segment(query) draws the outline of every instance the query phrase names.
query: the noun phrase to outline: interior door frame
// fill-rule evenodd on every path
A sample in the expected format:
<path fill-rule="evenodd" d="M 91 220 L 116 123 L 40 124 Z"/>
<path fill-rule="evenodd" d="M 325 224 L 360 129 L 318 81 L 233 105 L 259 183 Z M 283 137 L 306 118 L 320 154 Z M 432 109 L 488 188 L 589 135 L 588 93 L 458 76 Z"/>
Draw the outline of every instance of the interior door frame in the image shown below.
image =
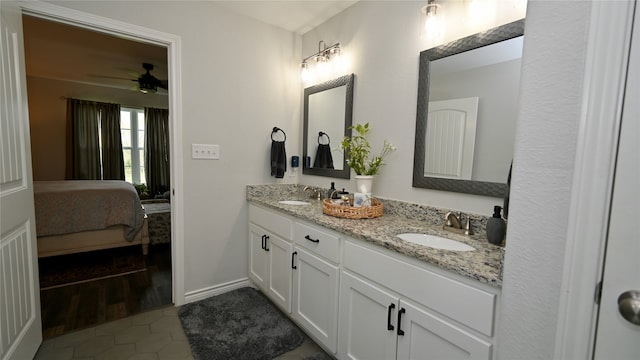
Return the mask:
<path fill-rule="evenodd" d="M 591 17 L 588 31 L 582 114 L 580 120 L 572 189 L 567 238 L 565 249 L 563 274 L 554 355 L 555 359 L 589 359 L 593 357 L 598 306 L 594 300 L 597 285 L 601 279 L 605 251 L 616 157 L 629 52 L 635 0 L 614 3 L 598 1 L 591 2 Z"/>
<path fill-rule="evenodd" d="M 47 3 L 35 1 L 24 1 L 20 3 L 23 14 L 103 33 L 124 38 L 135 41 L 160 46 L 167 48 L 168 62 L 168 80 L 171 85 L 168 92 L 170 133 L 170 166 L 172 190 L 171 209 L 172 278 L 173 302 L 177 307 L 185 303 L 185 291 L 184 242 L 184 210 L 182 151 L 182 120 L 181 61 L 181 40 L 180 36 L 162 32 L 123 22 Z"/>

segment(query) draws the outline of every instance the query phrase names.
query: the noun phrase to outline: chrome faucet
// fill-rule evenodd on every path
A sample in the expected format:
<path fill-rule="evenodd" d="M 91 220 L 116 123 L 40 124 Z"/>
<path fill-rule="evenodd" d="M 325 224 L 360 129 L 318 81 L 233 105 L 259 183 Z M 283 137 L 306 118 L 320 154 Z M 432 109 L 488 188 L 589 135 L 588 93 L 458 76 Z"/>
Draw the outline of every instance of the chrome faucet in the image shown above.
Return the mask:
<path fill-rule="evenodd" d="M 303 192 L 307 192 L 305 191 L 310 190 L 312 191 L 312 193 L 309 198 L 314 199 L 321 200 L 322 196 L 322 192 L 318 189 L 315 189 L 309 186 L 305 186 L 303 189 Z"/>
<path fill-rule="evenodd" d="M 464 227 L 462 225 L 462 219 L 463 215 L 460 211 L 457 216 L 451 211 L 446 213 L 445 218 L 445 222 L 442 229 L 449 231 L 462 234 L 469 235 L 473 235 L 470 222 L 470 216 L 467 215 Z"/>

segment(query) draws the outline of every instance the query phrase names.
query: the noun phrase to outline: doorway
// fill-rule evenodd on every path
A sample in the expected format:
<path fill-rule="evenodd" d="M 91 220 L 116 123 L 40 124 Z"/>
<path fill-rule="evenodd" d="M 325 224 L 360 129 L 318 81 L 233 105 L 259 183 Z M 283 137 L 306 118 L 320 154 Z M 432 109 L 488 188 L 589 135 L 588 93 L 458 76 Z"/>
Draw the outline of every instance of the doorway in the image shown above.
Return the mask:
<path fill-rule="evenodd" d="M 67 78 L 61 71 L 61 66 L 53 66 L 54 55 L 41 56 L 33 63 L 27 48 L 26 55 L 32 137 L 34 181 L 64 179 L 64 146 L 60 147 L 60 140 L 64 141 L 64 131 L 51 118 L 65 119 L 59 115 L 65 108 L 65 98 L 71 97 L 87 100 L 119 103 L 129 108 L 146 107 L 171 108 L 175 113 L 169 117 L 171 157 L 175 158 L 175 148 L 180 145 L 176 142 L 176 119 L 179 114 L 178 98 L 160 90 L 152 95 L 139 93 L 135 79 L 147 70 L 139 60 L 138 70 L 133 66 L 115 62 L 128 56 L 117 56 L 117 51 L 125 51 L 129 54 L 144 53 L 145 62 L 154 63 L 152 74 L 161 79 L 169 79 L 169 58 L 175 58 L 174 40 L 150 42 L 148 38 L 133 35 L 126 39 L 113 35 L 113 31 L 92 17 L 90 21 L 78 21 L 83 26 L 75 26 L 72 19 L 61 20 L 60 14 L 47 14 L 29 8 L 23 16 L 25 49 L 33 38 L 33 23 L 49 26 L 45 34 L 55 33 L 52 28 L 77 31 L 82 41 L 93 43 L 96 37 L 116 39 L 117 45 L 103 43 L 99 50 L 107 50 L 98 56 L 111 65 L 111 69 L 101 71 L 97 63 L 82 58 L 80 52 L 70 56 L 68 47 L 66 61 L 77 74 Z M 47 290 L 57 292 L 50 297 L 41 292 L 44 323 L 47 312 L 56 312 L 56 305 L 47 304 L 47 298 L 55 299 L 58 305 L 77 307 L 83 296 L 109 291 L 127 284 L 142 289 L 142 294 L 133 297 L 143 298 L 146 291 L 154 293 L 146 297 L 145 304 L 138 304 L 112 301 L 110 311 L 106 303 L 95 318 L 103 322 L 145 310 L 152 306 L 175 303 L 180 305 L 184 300 L 181 282 L 175 280 L 181 278 L 182 260 L 177 255 L 181 249 L 175 229 L 163 234 L 169 241 L 161 241 L 155 244 L 153 237 L 148 263 L 148 270 L 160 267 L 165 274 L 160 279 L 162 290 L 156 288 L 150 289 L 143 283 L 159 276 L 157 271 L 124 275 L 128 278 L 120 278 L 121 285 L 113 285 L 119 279 L 112 277 L 94 281 L 91 288 L 88 282 Z M 175 204 L 169 203 L 162 212 L 162 221 L 168 221 L 170 225 L 176 225 Z M 180 181 L 176 181 L 176 171 L 172 164 L 171 177 L 172 194 L 180 189 Z M 61 43 L 70 43 L 69 38 L 64 36 L 63 41 L 44 43 L 50 48 L 60 47 Z M 79 321 L 80 326 L 92 326 L 86 317 Z M 163 53 L 164 61 L 158 61 L 151 53 Z M 85 54 L 97 54 L 95 48 L 83 50 Z M 156 196 L 165 194 L 150 194 L 151 200 L 157 202 Z M 47 66 L 58 72 L 46 74 Z M 58 329 L 49 331 L 58 336 L 62 330 Z M 37 151 L 46 154 L 39 158 Z M 44 136 L 39 136 L 38 131 L 44 131 Z M 110 302 L 104 297 L 99 302 Z M 109 20 L 109 26 L 118 26 Z M 163 292 L 163 296 L 158 296 L 158 292 Z M 86 25 L 91 22 L 97 22 L 92 25 Z M 58 109 L 58 114 L 51 109 Z M 73 330 L 74 324 L 68 330 Z M 47 335 L 46 327 L 43 332 Z"/>

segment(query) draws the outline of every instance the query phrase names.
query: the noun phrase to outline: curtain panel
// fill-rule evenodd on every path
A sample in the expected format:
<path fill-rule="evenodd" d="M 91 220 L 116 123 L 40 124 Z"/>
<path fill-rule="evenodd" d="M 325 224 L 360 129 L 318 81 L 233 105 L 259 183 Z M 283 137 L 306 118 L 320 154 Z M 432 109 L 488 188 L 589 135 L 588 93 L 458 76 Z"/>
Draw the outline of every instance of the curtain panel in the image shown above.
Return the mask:
<path fill-rule="evenodd" d="M 124 179 L 124 166 L 120 130 L 120 106 L 116 104 L 109 104 L 68 98 L 67 103 L 67 136 L 66 179 L 71 180 L 81 180 Z M 104 149 L 101 150 L 100 138 Z"/>
<path fill-rule="evenodd" d="M 98 130 L 99 122 L 99 108 L 97 103 L 93 102 L 69 98 L 67 101 L 67 146 L 66 179 L 83 179 L 90 180 L 101 179 L 102 175 L 101 168 L 99 136 Z"/>
<path fill-rule="evenodd" d="M 120 104 L 100 104 L 101 112 L 102 160 L 103 180 L 125 180 L 125 176 L 124 163 L 120 122 Z"/>
<path fill-rule="evenodd" d="M 170 190 L 170 164 L 169 129 L 168 120 L 169 112 L 167 109 L 145 108 L 145 169 L 146 183 L 151 195 L 160 195 Z"/>

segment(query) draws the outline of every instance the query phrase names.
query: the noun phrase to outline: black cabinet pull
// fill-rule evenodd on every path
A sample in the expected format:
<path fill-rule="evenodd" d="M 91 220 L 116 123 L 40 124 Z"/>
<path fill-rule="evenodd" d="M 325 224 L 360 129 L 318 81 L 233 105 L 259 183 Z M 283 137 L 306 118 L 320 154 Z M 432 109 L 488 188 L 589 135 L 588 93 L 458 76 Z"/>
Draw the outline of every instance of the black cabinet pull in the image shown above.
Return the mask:
<path fill-rule="evenodd" d="M 269 236 L 267 235 L 265 235 L 265 251 L 269 251 L 271 250 L 267 247 L 268 245 Z"/>
<path fill-rule="evenodd" d="M 291 265 L 292 269 L 297 269 L 297 266 L 295 264 L 295 257 L 297 254 L 297 252 L 293 252 L 292 255 Z"/>
<path fill-rule="evenodd" d="M 318 239 L 312 239 L 308 234 L 307 236 L 306 234 L 305 239 L 310 241 L 314 243 L 319 243 L 320 240 Z"/>
<path fill-rule="evenodd" d="M 387 328 L 389 331 L 393 331 L 394 330 L 394 326 L 391 323 L 391 314 L 393 309 L 395 309 L 395 305 L 396 304 L 392 303 L 388 306 L 388 315 L 387 324 Z"/>
<path fill-rule="evenodd" d="M 266 246 L 265 244 L 265 241 L 266 235 L 262 235 L 261 240 L 262 241 L 261 243 L 261 247 L 264 251 Z"/>
<path fill-rule="evenodd" d="M 397 335 L 402 336 L 404 336 L 405 332 L 401 329 L 401 321 L 402 315 L 406 312 L 405 308 L 401 308 L 398 313 L 397 330 Z"/>

